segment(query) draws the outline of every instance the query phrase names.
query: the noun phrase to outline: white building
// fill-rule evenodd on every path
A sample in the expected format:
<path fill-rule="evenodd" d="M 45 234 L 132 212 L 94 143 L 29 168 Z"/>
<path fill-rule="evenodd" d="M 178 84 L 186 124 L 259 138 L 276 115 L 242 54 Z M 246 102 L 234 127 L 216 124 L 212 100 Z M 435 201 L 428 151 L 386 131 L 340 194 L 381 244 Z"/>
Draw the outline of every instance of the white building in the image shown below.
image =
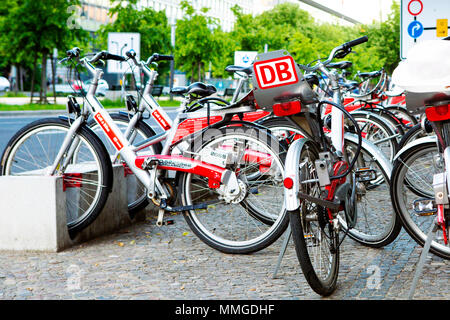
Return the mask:
<path fill-rule="evenodd" d="M 242 8 L 244 13 L 253 13 L 257 0 L 191 0 L 190 2 L 196 10 L 204 7 L 209 8 L 207 15 L 218 19 L 221 26 L 224 31 L 231 31 L 235 21 L 235 17 L 230 9 L 237 4 Z M 97 30 L 100 25 L 111 22 L 111 19 L 108 15 L 108 11 L 111 6 L 110 0 L 81 0 L 82 7 L 81 14 L 83 28 L 92 31 Z M 139 0 L 137 6 L 140 8 L 150 7 L 158 11 L 164 10 L 170 22 L 182 18 L 183 14 L 180 4 L 181 0 Z"/>

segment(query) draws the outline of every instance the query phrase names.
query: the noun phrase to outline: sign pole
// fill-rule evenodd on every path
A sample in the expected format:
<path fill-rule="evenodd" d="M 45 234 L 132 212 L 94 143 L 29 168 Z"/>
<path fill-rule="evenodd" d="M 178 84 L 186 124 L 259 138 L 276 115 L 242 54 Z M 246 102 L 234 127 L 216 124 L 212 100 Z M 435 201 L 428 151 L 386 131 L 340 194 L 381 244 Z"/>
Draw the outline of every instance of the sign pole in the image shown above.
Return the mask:
<path fill-rule="evenodd" d="M 172 91 L 171 93 L 174 83 L 174 60 L 171 60 L 170 63 L 170 85 L 169 83 L 170 88 L 169 93 L 170 91 L 170 101 L 173 101 L 173 96 Z M 174 54 L 175 44 L 175 38 L 176 24 L 176 20 L 174 19 L 172 24 L 171 25 L 171 39 L 172 55 Z"/>

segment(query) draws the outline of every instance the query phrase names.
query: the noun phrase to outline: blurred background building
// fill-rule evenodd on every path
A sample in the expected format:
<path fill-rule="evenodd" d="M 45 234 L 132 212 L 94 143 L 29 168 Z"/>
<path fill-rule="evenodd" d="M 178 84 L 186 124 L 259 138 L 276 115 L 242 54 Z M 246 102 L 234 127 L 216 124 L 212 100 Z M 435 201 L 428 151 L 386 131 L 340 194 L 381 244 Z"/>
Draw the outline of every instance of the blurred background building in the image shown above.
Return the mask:
<path fill-rule="evenodd" d="M 235 21 L 235 17 L 230 9 L 237 4 L 242 8 L 244 13 L 253 13 L 255 7 L 258 0 L 192 0 L 193 7 L 198 10 L 203 7 L 210 8 L 206 15 L 217 18 L 221 26 L 224 31 L 231 31 Z M 87 30 L 92 31 L 96 31 L 100 25 L 111 22 L 112 18 L 108 16 L 108 11 L 112 3 L 108 0 L 83 0 L 81 3 L 81 9 L 82 27 Z M 179 0 L 139 0 L 137 4 L 138 8 L 150 7 L 158 11 L 164 10 L 170 22 L 180 19 L 183 15 Z"/>

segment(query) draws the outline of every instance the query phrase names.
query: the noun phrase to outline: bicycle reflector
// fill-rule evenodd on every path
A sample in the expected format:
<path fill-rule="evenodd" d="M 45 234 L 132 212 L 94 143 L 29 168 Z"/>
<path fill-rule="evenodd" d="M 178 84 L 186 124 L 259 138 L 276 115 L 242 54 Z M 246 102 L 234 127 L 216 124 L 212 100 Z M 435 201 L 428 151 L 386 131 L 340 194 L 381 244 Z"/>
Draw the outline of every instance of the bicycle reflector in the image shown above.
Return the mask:
<path fill-rule="evenodd" d="M 427 118 L 430 121 L 439 121 L 446 120 L 450 119 L 450 109 L 448 104 L 443 104 L 445 105 L 436 106 L 427 108 L 425 111 Z"/>
<path fill-rule="evenodd" d="M 292 189 L 294 184 L 294 182 L 292 178 L 290 177 L 288 177 L 284 179 L 284 187 L 288 189 Z"/>
<path fill-rule="evenodd" d="M 273 111 L 276 116 L 286 116 L 295 114 L 300 113 L 301 109 L 301 105 L 300 101 L 296 100 L 297 101 L 293 101 L 275 104 L 273 106 Z"/>

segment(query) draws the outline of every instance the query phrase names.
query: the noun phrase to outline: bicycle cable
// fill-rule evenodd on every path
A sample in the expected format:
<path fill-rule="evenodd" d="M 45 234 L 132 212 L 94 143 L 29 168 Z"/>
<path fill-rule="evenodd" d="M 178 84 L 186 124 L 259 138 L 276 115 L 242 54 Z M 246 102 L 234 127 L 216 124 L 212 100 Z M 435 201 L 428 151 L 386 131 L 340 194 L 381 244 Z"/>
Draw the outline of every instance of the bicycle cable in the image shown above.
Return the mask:
<path fill-rule="evenodd" d="M 318 110 L 319 116 L 321 112 L 320 110 L 323 104 L 329 104 L 337 108 L 347 116 L 354 125 L 357 132 L 358 138 L 358 142 L 356 151 L 354 157 L 351 162 L 348 169 L 343 173 L 339 175 L 329 177 L 331 181 L 332 180 L 340 179 L 348 175 L 351 171 L 356 163 L 357 160 L 360 154 L 362 147 L 362 132 L 357 122 L 356 121 L 346 109 L 342 106 L 334 102 L 325 100 L 320 102 L 319 101 Z M 321 131 L 322 139 L 324 139 L 324 133 L 325 132 Z"/>

